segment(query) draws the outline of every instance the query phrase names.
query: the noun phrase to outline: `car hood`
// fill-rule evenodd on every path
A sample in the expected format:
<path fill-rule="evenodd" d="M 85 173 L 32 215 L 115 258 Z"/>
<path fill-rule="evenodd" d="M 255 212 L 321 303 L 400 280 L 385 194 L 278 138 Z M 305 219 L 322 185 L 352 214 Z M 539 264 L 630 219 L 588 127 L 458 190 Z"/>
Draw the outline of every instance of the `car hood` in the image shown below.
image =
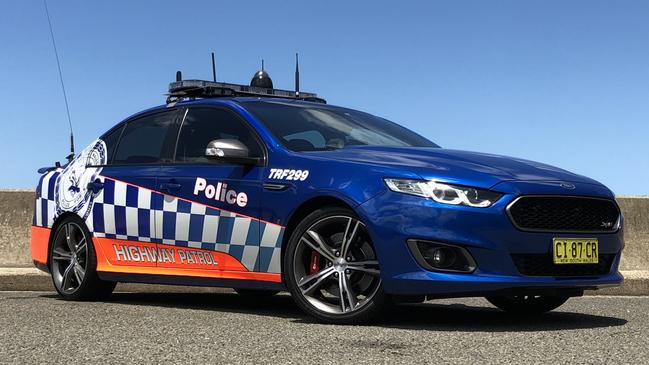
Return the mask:
<path fill-rule="evenodd" d="M 535 181 L 546 182 L 551 181 L 596 184 L 601 185 L 595 180 L 549 165 L 522 159 L 498 155 L 440 148 L 380 147 L 362 146 L 364 147 L 349 147 L 333 151 L 319 152 L 313 152 L 308 154 L 330 159 L 347 161 L 385 167 L 394 174 L 398 174 L 399 169 L 411 173 L 415 173 L 425 179 L 434 179 L 447 182 L 484 188 L 489 188 L 501 182 L 514 180 L 523 181 Z"/>

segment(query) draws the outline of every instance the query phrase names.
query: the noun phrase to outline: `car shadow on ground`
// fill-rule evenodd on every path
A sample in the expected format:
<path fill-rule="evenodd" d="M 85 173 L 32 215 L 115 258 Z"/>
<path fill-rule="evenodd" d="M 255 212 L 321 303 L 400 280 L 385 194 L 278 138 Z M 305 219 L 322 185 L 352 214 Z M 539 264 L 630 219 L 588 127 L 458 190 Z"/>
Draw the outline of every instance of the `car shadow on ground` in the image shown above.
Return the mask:
<path fill-rule="evenodd" d="M 381 325 L 394 328 L 445 331 L 490 332 L 530 331 L 528 332 L 584 329 L 619 326 L 625 325 L 628 321 L 621 318 L 567 311 L 560 308 L 555 311 L 536 316 L 519 316 L 508 314 L 491 306 L 485 301 L 485 306 L 477 306 L 462 304 L 439 304 L 433 301 L 414 305 L 402 305 L 394 308 Z"/>
<path fill-rule="evenodd" d="M 369 326 L 415 330 L 489 332 L 527 331 L 531 332 L 599 328 L 625 325 L 627 320 L 620 318 L 567 311 L 560 308 L 556 311 L 533 317 L 513 316 L 490 306 L 485 300 L 484 306 L 478 305 L 454 304 L 446 302 L 442 303 L 431 301 L 420 304 L 412 304 L 395 306 L 378 321 L 364 325 Z M 151 306 L 248 314 L 289 319 L 296 323 L 312 324 L 317 322 L 302 312 L 286 293 L 266 298 L 253 298 L 227 293 L 115 293 L 105 302 L 123 305 Z M 44 297 L 61 299 L 55 295 L 44 295 Z"/>

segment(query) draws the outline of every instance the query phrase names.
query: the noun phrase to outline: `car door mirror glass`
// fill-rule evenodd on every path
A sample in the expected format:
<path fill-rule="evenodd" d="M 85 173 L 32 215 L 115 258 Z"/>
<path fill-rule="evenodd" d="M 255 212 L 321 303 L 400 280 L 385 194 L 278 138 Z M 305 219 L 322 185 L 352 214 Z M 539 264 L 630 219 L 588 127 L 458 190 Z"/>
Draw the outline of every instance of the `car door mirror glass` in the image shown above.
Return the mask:
<path fill-rule="evenodd" d="M 205 152 L 205 156 L 209 159 L 217 159 L 240 158 L 244 158 L 249 157 L 249 151 L 247 147 L 241 142 L 235 139 L 218 139 L 210 142 L 206 148 Z"/>

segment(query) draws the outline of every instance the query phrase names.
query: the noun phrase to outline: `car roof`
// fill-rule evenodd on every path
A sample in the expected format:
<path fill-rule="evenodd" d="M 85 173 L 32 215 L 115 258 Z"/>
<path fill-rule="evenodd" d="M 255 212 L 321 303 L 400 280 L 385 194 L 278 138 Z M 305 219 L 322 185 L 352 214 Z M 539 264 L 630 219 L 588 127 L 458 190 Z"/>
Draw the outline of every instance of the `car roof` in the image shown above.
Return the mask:
<path fill-rule="evenodd" d="M 204 105 L 216 105 L 238 107 L 246 108 L 240 103 L 261 102 L 277 102 L 294 104 L 299 105 L 307 105 L 322 108 L 340 108 L 340 107 L 328 104 L 317 102 L 286 98 L 270 97 L 244 96 L 236 96 L 234 97 L 200 98 L 189 100 L 185 100 L 168 104 L 163 104 L 149 108 L 133 114 L 116 124 L 101 136 L 105 136 L 120 126 L 129 121 L 152 112 L 161 111 L 171 107 L 197 106 Z"/>
<path fill-rule="evenodd" d="M 155 106 L 141 111 L 132 115 L 124 120 L 128 120 L 157 110 L 162 110 L 169 107 L 180 106 L 214 105 L 240 105 L 241 103 L 260 102 L 277 102 L 315 106 L 325 108 L 338 108 L 332 105 L 309 101 L 292 99 L 287 98 L 246 96 L 244 97 L 230 97 L 208 98 L 202 98 L 191 100 L 186 100 L 174 103 Z"/>

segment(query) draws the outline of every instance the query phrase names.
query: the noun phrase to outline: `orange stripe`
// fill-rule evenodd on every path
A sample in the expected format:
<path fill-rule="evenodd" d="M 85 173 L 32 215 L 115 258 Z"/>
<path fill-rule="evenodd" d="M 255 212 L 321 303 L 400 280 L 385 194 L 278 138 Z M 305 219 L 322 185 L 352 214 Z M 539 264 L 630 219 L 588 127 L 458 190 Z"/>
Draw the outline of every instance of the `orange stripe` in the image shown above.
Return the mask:
<path fill-rule="evenodd" d="M 110 268 L 97 269 L 98 272 L 105 272 L 131 274 L 148 274 L 166 276 L 178 276 L 227 279 L 251 280 L 281 283 L 281 274 L 273 273 L 251 272 L 224 271 L 220 270 L 183 269 L 158 267 L 124 266 L 114 266 Z"/>
<path fill-rule="evenodd" d="M 43 227 L 33 226 L 31 228 L 31 237 L 30 242 L 31 256 L 33 261 L 46 265 L 48 260 L 49 252 L 49 240 L 51 232 L 51 229 Z"/>
<path fill-rule="evenodd" d="M 97 257 L 97 271 L 104 272 L 163 275 L 215 278 L 253 280 L 275 282 L 281 282 L 281 274 L 274 273 L 250 272 L 243 264 L 233 257 L 221 252 L 169 245 L 159 245 L 144 242 L 119 240 L 95 237 L 93 241 Z"/>

